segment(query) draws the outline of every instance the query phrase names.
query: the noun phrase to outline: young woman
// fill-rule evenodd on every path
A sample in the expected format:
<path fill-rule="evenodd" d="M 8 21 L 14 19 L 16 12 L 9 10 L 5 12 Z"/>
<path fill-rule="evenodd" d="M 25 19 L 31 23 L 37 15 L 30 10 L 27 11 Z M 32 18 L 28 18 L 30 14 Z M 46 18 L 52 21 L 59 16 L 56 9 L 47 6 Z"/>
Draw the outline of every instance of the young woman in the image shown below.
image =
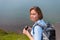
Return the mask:
<path fill-rule="evenodd" d="M 46 26 L 46 24 L 43 19 L 43 15 L 41 9 L 39 7 L 35 6 L 31 8 L 30 11 L 30 19 L 34 22 L 35 22 L 31 30 L 31 35 L 28 31 L 27 29 L 26 31 L 24 27 L 23 32 L 23 34 L 27 35 L 30 39 L 31 40 L 42 40 L 42 35 L 43 31 L 41 27 L 42 26 L 38 26 L 40 25 L 45 26 Z M 39 25 L 35 25 L 38 24 L 39 24 Z"/>

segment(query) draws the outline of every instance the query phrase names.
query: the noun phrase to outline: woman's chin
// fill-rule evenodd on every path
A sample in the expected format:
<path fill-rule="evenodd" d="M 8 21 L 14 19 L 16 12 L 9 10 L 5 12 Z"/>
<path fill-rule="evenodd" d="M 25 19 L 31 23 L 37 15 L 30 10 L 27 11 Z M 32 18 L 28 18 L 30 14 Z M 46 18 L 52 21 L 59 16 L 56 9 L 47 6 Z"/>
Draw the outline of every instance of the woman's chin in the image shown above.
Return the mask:
<path fill-rule="evenodd" d="M 30 20 L 34 22 L 36 21 L 34 20 Z"/>

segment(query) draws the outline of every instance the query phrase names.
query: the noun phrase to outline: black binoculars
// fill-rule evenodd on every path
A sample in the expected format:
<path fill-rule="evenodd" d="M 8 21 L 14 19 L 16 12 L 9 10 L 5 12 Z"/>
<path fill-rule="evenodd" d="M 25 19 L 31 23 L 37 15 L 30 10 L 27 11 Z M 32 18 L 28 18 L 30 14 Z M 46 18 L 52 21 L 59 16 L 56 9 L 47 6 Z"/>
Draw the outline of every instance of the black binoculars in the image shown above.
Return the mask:
<path fill-rule="evenodd" d="M 25 30 L 29 29 L 28 28 L 28 26 L 25 26 Z"/>

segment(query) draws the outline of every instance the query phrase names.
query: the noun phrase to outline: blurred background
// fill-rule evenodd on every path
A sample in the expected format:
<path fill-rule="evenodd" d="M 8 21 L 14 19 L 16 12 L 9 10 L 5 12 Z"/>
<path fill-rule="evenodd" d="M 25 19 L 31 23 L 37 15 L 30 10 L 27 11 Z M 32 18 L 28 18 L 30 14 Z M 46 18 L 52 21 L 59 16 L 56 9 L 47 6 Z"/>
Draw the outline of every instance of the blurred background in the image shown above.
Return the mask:
<path fill-rule="evenodd" d="M 60 23 L 60 0 L 0 0 L 0 29 L 2 29 L 6 31 L 18 32 L 18 33 L 22 32 L 22 28 L 23 29 L 25 25 L 31 25 L 32 27 L 33 23 L 33 22 L 30 21 L 29 16 L 29 9 L 33 6 L 39 6 L 41 9 L 43 13 L 44 19 L 46 21 L 48 21 L 52 23 L 53 24 Z"/>

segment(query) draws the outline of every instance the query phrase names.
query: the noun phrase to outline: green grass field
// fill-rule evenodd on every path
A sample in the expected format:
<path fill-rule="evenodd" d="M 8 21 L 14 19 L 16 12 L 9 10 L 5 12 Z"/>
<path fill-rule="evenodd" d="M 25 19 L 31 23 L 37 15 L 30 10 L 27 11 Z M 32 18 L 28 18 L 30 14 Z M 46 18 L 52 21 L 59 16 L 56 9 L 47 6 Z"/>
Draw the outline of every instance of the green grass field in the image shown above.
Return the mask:
<path fill-rule="evenodd" d="M 26 35 L 22 34 L 18 34 L 13 32 L 8 33 L 10 32 L 6 33 L 5 31 L 1 30 L 0 31 L 0 40 L 29 40 L 29 39 Z"/>

